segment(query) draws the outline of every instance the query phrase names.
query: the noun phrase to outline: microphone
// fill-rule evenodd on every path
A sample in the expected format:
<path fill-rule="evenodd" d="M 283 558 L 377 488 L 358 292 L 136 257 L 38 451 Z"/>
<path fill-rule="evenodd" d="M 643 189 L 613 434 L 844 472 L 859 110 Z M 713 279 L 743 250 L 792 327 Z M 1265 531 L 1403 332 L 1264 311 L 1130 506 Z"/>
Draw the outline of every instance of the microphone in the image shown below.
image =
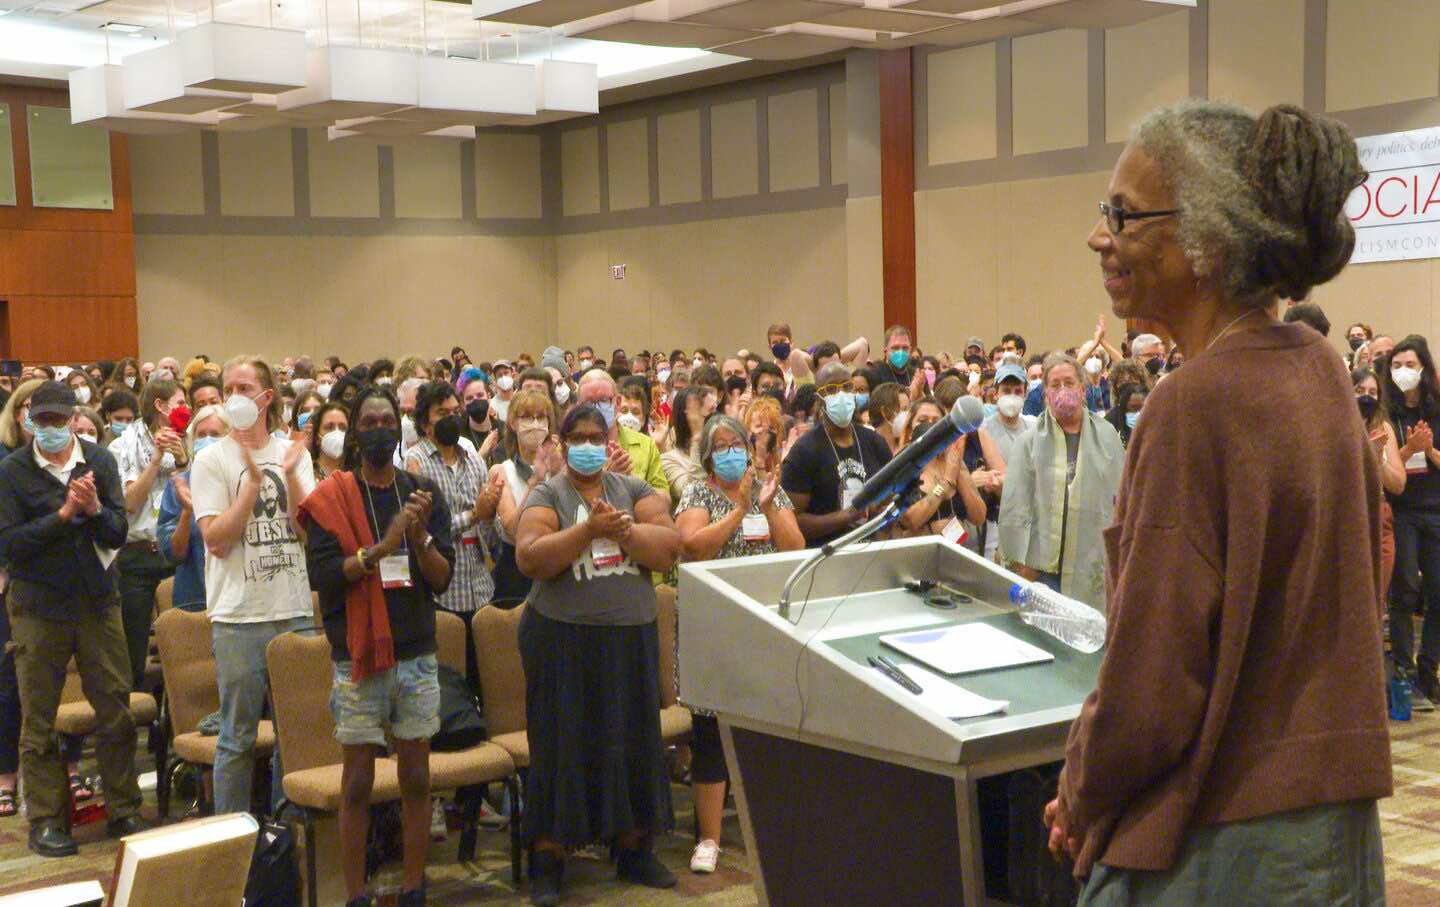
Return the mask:
<path fill-rule="evenodd" d="M 976 430 L 983 424 L 985 417 L 983 404 L 976 398 L 966 395 L 958 400 L 947 417 L 933 424 L 922 437 L 901 451 L 865 483 L 854 499 L 852 506 L 857 509 L 865 509 L 885 501 L 902 491 L 918 478 L 925 466 L 960 436 Z"/>

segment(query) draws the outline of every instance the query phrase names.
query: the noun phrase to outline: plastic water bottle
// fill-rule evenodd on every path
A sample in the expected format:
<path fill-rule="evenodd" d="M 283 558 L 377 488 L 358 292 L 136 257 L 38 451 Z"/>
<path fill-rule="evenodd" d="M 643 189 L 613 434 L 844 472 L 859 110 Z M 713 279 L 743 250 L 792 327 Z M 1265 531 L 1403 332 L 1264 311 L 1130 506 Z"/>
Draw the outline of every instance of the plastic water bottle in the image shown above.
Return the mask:
<path fill-rule="evenodd" d="M 1106 623 L 1104 616 L 1089 606 L 1061 594 L 1040 583 L 1013 584 L 1009 593 L 1010 600 L 1018 606 L 1020 618 L 1026 623 L 1039 629 L 1082 653 L 1094 653 L 1103 647 L 1105 641 Z"/>
<path fill-rule="evenodd" d="M 1403 721 L 1409 721 L 1412 717 L 1411 694 L 1411 685 L 1403 672 L 1397 671 L 1395 676 L 1390 685 L 1390 700 L 1389 717 L 1394 720 Z"/>

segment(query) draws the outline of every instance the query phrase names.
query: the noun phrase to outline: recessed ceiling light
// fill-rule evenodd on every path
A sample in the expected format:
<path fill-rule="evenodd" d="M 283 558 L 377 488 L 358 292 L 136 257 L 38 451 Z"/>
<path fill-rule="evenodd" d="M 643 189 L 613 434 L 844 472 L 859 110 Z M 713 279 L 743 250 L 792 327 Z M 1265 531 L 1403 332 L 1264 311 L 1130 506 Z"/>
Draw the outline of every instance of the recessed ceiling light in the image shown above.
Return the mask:
<path fill-rule="evenodd" d="M 134 34 L 144 30 L 143 26 L 112 21 L 104 23 L 99 27 L 103 30 L 106 30 L 124 34 Z"/>

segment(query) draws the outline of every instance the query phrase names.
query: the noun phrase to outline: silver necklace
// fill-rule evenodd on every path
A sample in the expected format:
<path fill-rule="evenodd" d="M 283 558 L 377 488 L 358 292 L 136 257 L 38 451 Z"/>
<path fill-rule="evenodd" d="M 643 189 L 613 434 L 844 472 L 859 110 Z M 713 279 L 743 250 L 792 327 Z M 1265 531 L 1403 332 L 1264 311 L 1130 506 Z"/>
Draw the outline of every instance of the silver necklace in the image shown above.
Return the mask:
<path fill-rule="evenodd" d="M 1205 350 L 1207 350 L 1214 346 L 1218 341 L 1229 333 L 1231 329 L 1241 321 L 1260 310 L 1252 308 L 1243 313 L 1228 324 L 1206 345 Z"/>

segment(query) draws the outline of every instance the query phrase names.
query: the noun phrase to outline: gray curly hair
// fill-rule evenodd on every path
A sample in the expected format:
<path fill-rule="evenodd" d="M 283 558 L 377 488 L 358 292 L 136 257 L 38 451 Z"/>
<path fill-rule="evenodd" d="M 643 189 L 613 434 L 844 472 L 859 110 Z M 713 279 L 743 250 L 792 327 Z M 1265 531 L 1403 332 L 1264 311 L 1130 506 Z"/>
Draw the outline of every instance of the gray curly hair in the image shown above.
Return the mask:
<path fill-rule="evenodd" d="M 699 451 L 700 462 L 707 471 L 713 472 L 712 454 L 714 450 L 714 436 L 721 429 L 729 430 L 748 446 L 748 436 L 746 431 L 739 421 L 729 416 L 717 413 L 709 418 L 703 428 L 703 435 Z"/>
<path fill-rule="evenodd" d="M 1366 178 L 1352 135 L 1342 123 L 1292 105 L 1276 105 L 1259 114 L 1231 104 L 1191 100 L 1153 111 L 1136 126 L 1135 143 L 1158 163 L 1179 207 L 1178 239 L 1196 274 L 1211 281 L 1232 299 L 1263 306 L 1275 295 L 1304 300 L 1312 287 L 1333 279 L 1350 259 L 1356 235 L 1343 209 L 1347 197 Z"/>

